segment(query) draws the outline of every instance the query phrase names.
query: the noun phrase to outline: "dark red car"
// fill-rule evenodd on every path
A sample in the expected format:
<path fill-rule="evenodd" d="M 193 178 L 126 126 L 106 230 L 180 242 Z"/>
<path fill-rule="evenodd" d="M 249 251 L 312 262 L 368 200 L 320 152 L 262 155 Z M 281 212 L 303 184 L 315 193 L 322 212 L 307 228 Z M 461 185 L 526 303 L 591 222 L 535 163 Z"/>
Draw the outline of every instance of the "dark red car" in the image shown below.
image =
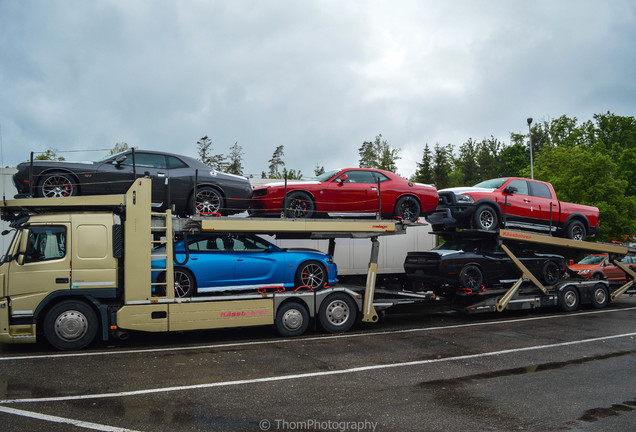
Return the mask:
<path fill-rule="evenodd" d="M 422 215 L 426 215 L 437 207 L 439 197 L 434 186 L 410 182 L 394 173 L 377 169 L 357 168 L 348 168 L 326 172 L 310 181 L 287 181 L 287 198 L 285 204 L 285 182 L 272 183 L 253 189 L 251 215 L 280 214 L 285 207 L 286 217 L 299 218 L 310 218 L 318 215 L 341 216 L 364 216 L 375 215 L 381 209 L 382 217 L 398 216 L 414 222 Z"/>

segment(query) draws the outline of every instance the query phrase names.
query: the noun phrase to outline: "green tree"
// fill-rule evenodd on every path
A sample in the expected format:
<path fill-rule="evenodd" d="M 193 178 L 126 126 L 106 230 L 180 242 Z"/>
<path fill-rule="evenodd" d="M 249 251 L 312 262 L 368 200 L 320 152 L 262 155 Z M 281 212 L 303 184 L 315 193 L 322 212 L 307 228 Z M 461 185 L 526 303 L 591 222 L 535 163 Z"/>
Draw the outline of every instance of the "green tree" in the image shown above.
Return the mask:
<path fill-rule="evenodd" d="M 221 170 L 227 166 L 227 164 L 225 161 L 225 157 L 221 154 L 212 154 L 213 148 L 213 143 L 211 139 L 206 135 L 197 142 L 199 158 L 200 161 L 216 170 Z"/>
<path fill-rule="evenodd" d="M 386 170 L 394 172 L 397 171 L 396 162 L 400 158 L 398 154 L 400 150 L 389 146 L 388 142 L 386 140 L 382 140 L 382 136 L 380 133 L 373 142 L 365 141 L 358 150 L 360 156 L 359 167 L 364 168 L 374 168 Z"/>
<path fill-rule="evenodd" d="M 501 151 L 503 147 L 503 143 L 491 136 L 489 139 L 482 140 L 477 146 L 476 160 L 479 167 L 479 176 L 480 180 L 485 180 L 500 177 L 501 175 L 501 165 L 499 162 Z"/>
<path fill-rule="evenodd" d="M 417 168 L 415 174 L 412 176 L 411 181 L 421 183 L 430 184 L 434 183 L 433 179 L 432 164 L 432 155 L 428 143 L 426 143 L 424 148 L 422 157 L 421 162 L 417 162 Z"/>
<path fill-rule="evenodd" d="M 433 183 L 436 185 L 437 189 L 442 189 L 451 186 L 450 180 L 452 169 L 452 147 L 449 143 L 447 146 L 441 146 L 438 142 L 434 147 L 432 171 Z"/>
<path fill-rule="evenodd" d="M 517 142 L 503 148 L 500 155 L 501 167 L 501 176 L 512 177 L 516 177 L 523 176 L 524 169 L 529 169 L 530 160 L 528 147 L 522 142 Z"/>
<path fill-rule="evenodd" d="M 326 172 L 324 166 L 319 166 L 317 163 L 314 169 L 314 174 L 316 177 Z"/>
<path fill-rule="evenodd" d="M 117 142 L 114 146 L 109 152 L 109 155 L 114 155 L 128 150 L 132 148 L 125 142 Z"/>
<path fill-rule="evenodd" d="M 285 166 L 285 162 L 281 159 L 284 155 L 284 145 L 278 145 L 273 153 L 272 157 L 269 161 L 269 178 L 281 178 L 280 168 Z"/>
<path fill-rule="evenodd" d="M 227 173 L 238 175 L 243 175 L 242 157 L 244 154 L 242 150 L 242 147 L 238 145 L 238 142 L 234 142 L 236 143 L 231 147 L 230 146 L 229 163 L 227 169 Z"/>
<path fill-rule="evenodd" d="M 38 154 L 34 156 L 33 160 L 48 160 L 63 161 L 66 159 L 62 156 L 58 156 L 57 153 L 58 149 L 47 149 L 46 151 Z"/>
<path fill-rule="evenodd" d="M 460 172 L 459 180 L 461 185 L 473 185 L 485 179 L 481 175 L 477 159 L 478 151 L 478 143 L 470 139 L 460 146 L 458 157 L 455 160 L 454 165 L 456 170 Z"/>
<path fill-rule="evenodd" d="M 559 200 L 595 206 L 600 209 L 601 232 L 596 240 L 604 240 L 620 238 L 625 234 L 636 232 L 636 197 L 626 195 L 628 182 L 619 178 L 617 174 L 619 167 L 610 155 L 598 152 L 594 149 L 588 149 L 583 146 L 572 146 L 564 145 L 551 148 L 545 148 L 537 155 L 535 169 L 535 178 L 550 182 L 556 190 Z"/>

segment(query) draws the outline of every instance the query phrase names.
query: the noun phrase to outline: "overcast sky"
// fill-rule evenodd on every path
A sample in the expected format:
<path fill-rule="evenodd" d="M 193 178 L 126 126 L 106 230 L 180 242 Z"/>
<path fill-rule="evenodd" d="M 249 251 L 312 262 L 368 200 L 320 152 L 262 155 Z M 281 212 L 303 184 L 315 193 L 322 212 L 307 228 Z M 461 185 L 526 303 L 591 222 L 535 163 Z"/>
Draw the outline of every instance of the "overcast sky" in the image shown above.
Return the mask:
<path fill-rule="evenodd" d="M 359 145 L 381 133 L 391 146 L 401 149 L 397 172 L 406 177 L 414 173 L 425 144 L 461 144 L 470 138 L 479 140 L 493 135 L 509 144 L 509 133 L 527 133 L 526 117 L 549 121 L 564 114 L 586 122 L 596 113 L 636 114 L 636 2 L 632 0 L 466 1 L 228 0 L 224 1 L 114 0 L 0 0 L 0 126 L 4 165 L 12 166 L 28 158 L 30 151 L 108 149 L 122 141 L 141 149 L 158 149 L 197 157 L 197 140 L 206 134 L 214 141 L 214 152 L 226 154 L 236 141 L 243 148 L 245 173 L 260 176 L 277 145 L 284 145 L 286 166 L 311 177 L 317 163 L 327 169 L 359 165 Z M 106 154 L 102 152 L 60 154 L 71 160 L 95 160 Z"/>

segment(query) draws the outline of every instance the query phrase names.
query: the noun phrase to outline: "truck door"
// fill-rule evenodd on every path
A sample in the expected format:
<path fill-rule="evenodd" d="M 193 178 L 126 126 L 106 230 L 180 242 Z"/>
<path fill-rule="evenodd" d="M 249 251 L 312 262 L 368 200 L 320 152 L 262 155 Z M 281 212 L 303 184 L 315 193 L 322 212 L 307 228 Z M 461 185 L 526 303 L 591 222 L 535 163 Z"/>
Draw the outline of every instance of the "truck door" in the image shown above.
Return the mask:
<path fill-rule="evenodd" d="M 22 231 L 20 241 L 20 253 L 10 261 L 8 276 L 8 292 L 12 302 L 11 314 L 15 317 L 24 316 L 32 316 L 38 304 L 50 293 L 61 289 L 65 290 L 70 288 L 70 280 L 71 258 L 68 239 L 70 224 L 66 223 L 52 225 L 32 226 Z"/>
<path fill-rule="evenodd" d="M 509 183 L 502 185 L 502 190 L 506 187 L 514 187 L 518 190 L 516 193 L 508 195 L 507 200 L 508 205 L 505 211 L 507 224 L 515 226 L 523 226 L 523 225 L 531 222 L 532 216 L 532 198 L 530 195 L 527 182 L 524 180 L 514 180 Z M 503 215 L 506 197 L 501 197 L 502 200 L 500 204 Z"/>
<path fill-rule="evenodd" d="M 560 210 L 558 200 L 554 197 L 552 195 L 548 186 L 542 183 L 529 181 L 530 189 L 533 200 L 533 216 L 536 220 L 536 223 L 549 226 L 552 217 L 552 225 L 554 228 L 559 220 L 559 214 Z"/>

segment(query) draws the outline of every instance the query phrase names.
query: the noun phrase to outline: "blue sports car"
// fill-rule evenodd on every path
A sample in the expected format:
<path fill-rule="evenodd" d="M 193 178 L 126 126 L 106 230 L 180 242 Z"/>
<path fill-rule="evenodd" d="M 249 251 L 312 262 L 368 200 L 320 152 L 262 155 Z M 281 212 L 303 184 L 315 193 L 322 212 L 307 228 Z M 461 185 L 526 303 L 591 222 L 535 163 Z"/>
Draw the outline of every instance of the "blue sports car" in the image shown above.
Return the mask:
<path fill-rule="evenodd" d="M 184 262 L 186 257 L 183 239 L 174 244 L 175 256 L 174 273 L 175 297 L 188 297 L 198 293 L 246 290 L 254 290 L 265 287 L 286 289 L 304 286 L 316 289 L 337 281 L 337 268 L 331 256 L 318 251 L 303 249 L 282 249 L 253 234 L 243 233 L 203 233 L 187 238 L 188 260 L 183 265 L 177 264 Z M 165 282 L 165 268 L 165 258 L 152 260 L 153 282 Z M 156 249 L 156 254 L 165 254 L 165 248 Z"/>

